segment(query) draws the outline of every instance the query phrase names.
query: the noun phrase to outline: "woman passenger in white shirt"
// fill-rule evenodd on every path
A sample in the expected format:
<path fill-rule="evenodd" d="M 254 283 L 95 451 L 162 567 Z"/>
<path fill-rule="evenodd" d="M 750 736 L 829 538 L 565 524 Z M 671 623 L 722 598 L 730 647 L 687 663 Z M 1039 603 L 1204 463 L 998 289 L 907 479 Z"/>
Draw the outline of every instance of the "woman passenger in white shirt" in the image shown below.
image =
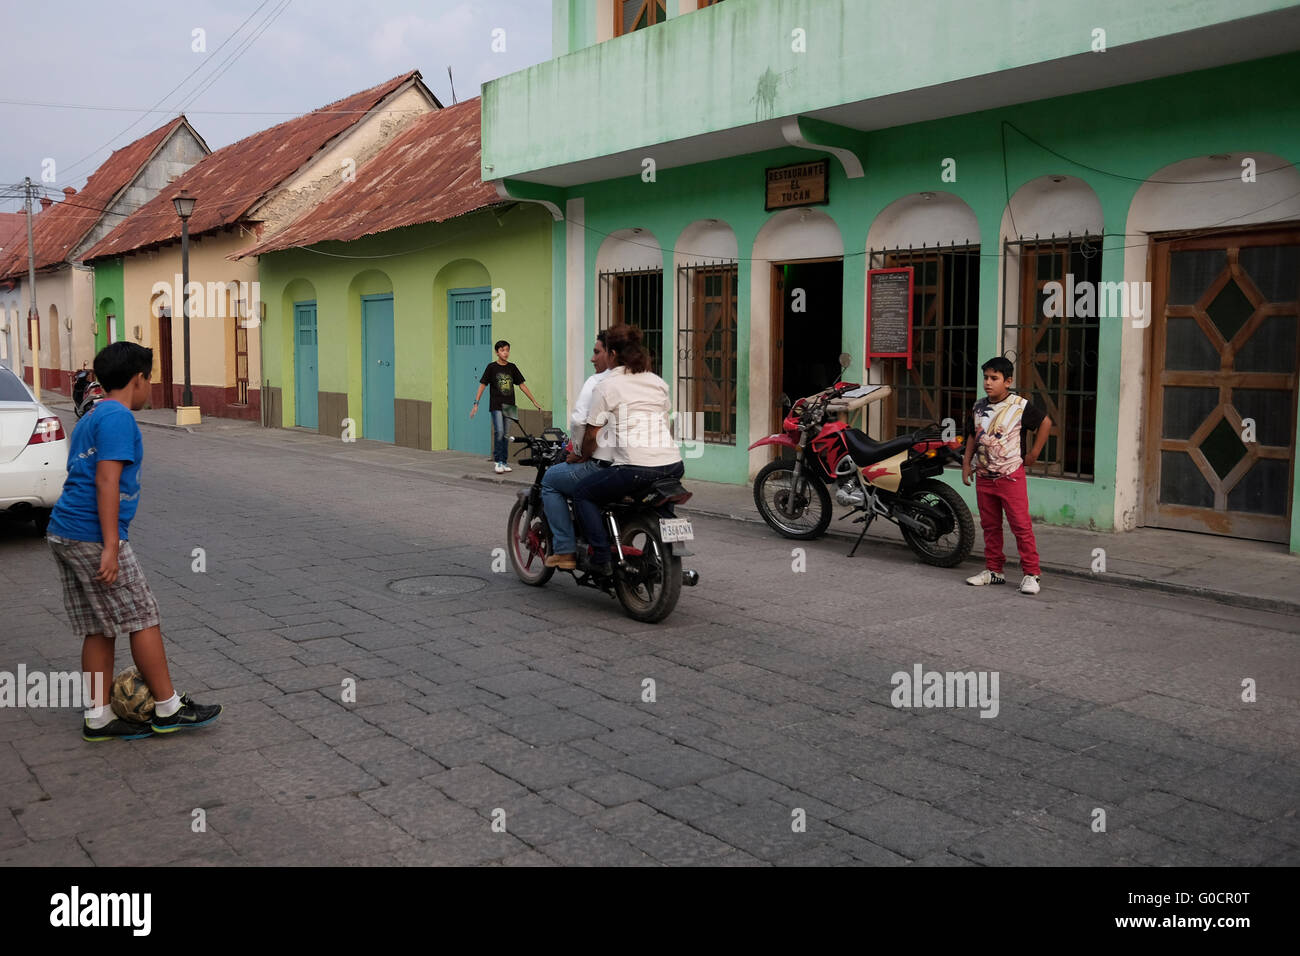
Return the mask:
<path fill-rule="evenodd" d="M 574 492 L 575 508 L 592 551 L 593 572 L 609 574 L 611 547 L 601 513 L 603 504 L 627 495 L 638 495 L 660 478 L 682 478 L 685 469 L 670 427 L 671 400 L 667 383 L 649 370 L 651 358 L 642 344 L 640 329 L 622 324 L 608 330 L 606 344 L 611 373 L 595 388 L 583 440 L 582 455 L 589 458 L 599 440 L 612 442 L 612 467 L 604 468 L 580 482 Z"/>

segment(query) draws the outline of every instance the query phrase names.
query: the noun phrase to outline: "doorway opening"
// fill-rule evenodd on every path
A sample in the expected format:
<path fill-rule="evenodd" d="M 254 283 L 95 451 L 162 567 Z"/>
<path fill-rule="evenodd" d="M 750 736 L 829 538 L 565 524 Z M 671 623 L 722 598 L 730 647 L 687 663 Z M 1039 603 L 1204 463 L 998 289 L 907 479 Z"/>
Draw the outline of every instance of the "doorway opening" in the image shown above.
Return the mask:
<path fill-rule="evenodd" d="M 839 356 L 842 350 L 843 259 L 803 260 L 773 264 L 772 333 L 772 431 L 779 431 L 784 412 L 783 395 L 791 402 L 814 393 L 830 385 L 840 373 Z"/>

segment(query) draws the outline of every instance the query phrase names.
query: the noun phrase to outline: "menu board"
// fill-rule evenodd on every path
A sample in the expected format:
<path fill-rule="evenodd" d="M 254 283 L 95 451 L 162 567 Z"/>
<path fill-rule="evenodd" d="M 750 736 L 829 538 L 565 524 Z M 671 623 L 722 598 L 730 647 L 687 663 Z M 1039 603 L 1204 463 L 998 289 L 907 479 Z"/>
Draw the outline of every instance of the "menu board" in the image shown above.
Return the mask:
<path fill-rule="evenodd" d="M 872 358 L 889 357 L 906 357 L 907 367 L 911 368 L 913 280 L 913 267 L 869 270 L 867 293 L 867 336 L 866 363 L 869 367 Z"/>

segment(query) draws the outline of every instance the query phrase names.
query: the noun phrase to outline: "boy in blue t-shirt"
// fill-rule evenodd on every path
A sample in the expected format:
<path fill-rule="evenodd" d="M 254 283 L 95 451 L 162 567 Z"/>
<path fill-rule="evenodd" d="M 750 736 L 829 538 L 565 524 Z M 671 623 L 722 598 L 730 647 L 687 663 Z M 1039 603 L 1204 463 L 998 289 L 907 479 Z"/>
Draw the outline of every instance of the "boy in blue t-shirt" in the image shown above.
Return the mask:
<path fill-rule="evenodd" d="M 128 527 L 137 510 L 143 452 L 142 436 L 131 410 L 142 408 L 149 397 L 152 350 L 130 342 L 116 342 L 103 349 L 95 358 L 93 371 L 107 395 L 77 425 L 71 437 L 65 485 L 48 524 L 47 538 L 62 577 L 65 605 L 72 625 L 83 638 L 82 671 L 92 677 L 93 706 L 84 713 L 83 738 L 88 741 L 138 738 L 206 725 L 220 715 L 221 705 L 200 705 L 173 689 L 162 639 L 158 607 L 128 540 Z M 113 678 L 115 638 L 118 633 L 129 633 L 132 656 L 157 704 L 150 725 L 117 720 L 107 705 Z"/>

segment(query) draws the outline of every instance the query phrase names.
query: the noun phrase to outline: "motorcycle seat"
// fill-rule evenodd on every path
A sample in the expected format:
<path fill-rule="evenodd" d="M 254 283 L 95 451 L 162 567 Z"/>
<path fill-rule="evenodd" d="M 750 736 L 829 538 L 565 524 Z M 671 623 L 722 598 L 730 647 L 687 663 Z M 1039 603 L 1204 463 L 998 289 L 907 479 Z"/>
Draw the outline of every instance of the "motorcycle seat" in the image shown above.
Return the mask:
<path fill-rule="evenodd" d="M 844 433 L 847 447 L 854 462 L 860 466 L 870 465 L 903 452 L 917 442 L 917 436 L 911 434 L 880 442 L 873 441 L 861 430 L 849 428 Z"/>

